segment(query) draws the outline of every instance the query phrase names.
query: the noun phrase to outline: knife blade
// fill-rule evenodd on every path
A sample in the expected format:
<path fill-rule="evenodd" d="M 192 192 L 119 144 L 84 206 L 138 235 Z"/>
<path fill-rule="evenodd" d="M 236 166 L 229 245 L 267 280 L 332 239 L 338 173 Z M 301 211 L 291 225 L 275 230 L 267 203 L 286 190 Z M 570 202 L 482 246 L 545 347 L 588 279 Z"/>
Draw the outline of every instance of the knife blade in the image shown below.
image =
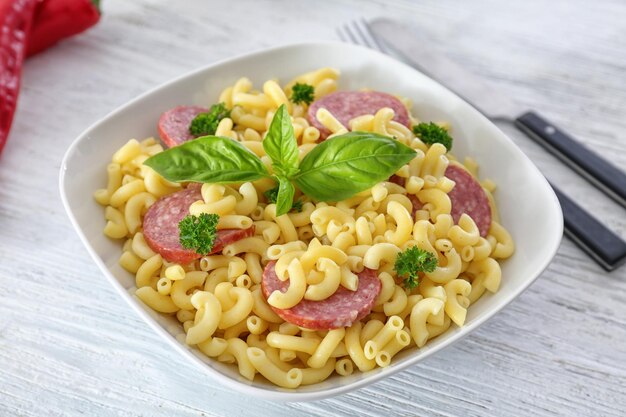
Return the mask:
<path fill-rule="evenodd" d="M 417 42 L 415 36 L 409 28 L 397 22 L 386 19 L 376 19 L 368 25 L 376 41 L 383 41 L 388 49 L 403 61 L 434 78 L 472 104 L 480 111 L 492 120 L 502 119 L 513 120 L 520 129 L 552 151 L 557 152 L 560 147 L 574 147 L 574 154 L 566 158 L 569 166 L 569 160 L 576 156 L 601 158 L 584 147 L 533 112 L 524 112 L 522 107 L 513 101 L 499 94 L 478 77 L 470 73 L 437 51 Z M 626 262 L 626 242 L 602 224 L 551 184 L 561 204 L 564 216 L 565 234 L 586 252 L 601 266 L 609 272 Z M 604 170 L 606 164 L 619 174 L 624 174 L 603 160 L 594 164 L 601 164 Z M 583 168 L 574 164 L 575 169 L 579 172 Z M 544 139 L 545 133 L 549 136 L 548 140 Z M 428 63 L 426 68 L 421 62 Z M 551 137 L 558 132 L 557 138 Z M 558 146 L 552 146 L 558 141 Z"/>
<path fill-rule="evenodd" d="M 420 42 L 411 28 L 397 21 L 382 18 L 371 21 L 369 26 L 374 35 L 382 39 L 387 47 L 399 54 L 404 60 L 438 81 L 465 99 L 491 119 L 507 119 L 513 121 L 517 127 L 602 191 L 626 208 L 626 173 L 580 143 L 554 124 L 534 111 L 526 111 L 516 102 L 500 94 L 478 77 L 451 60 L 425 42 Z"/>

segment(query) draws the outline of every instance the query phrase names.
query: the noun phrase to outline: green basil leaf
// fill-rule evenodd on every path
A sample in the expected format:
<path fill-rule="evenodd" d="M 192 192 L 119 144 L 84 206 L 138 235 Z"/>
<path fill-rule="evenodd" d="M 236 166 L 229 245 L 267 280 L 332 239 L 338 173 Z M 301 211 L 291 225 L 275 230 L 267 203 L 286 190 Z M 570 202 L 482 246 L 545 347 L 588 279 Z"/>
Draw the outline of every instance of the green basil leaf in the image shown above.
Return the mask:
<path fill-rule="evenodd" d="M 312 149 L 300 163 L 300 172 L 292 178 L 303 193 L 319 201 L 339 201 L 350 197 L 359 192 L 367 189 L 388 178 L 404 165 L 414 158 L 416 154 L 414 150 L 392 138 L 369 132 L 352 132 L 326 140 Z"/>
<path fill-rule="evenodd" d="M 169 181 L 177 182 L 188 181 L 208 183 L 233 183 L 256 180 L 270 175 L 266 167 L 260 159 L 241 144 L 228 138 L 213 136 L 205 136 L 182 144 L 159 153 L 146 160 L 144 164 L 152 168 Z"/>
<path fill-rule="evenodd" d="M 265 151 L 272 161 L 274 170 L 280 176 L 290 177 L 297 173 L 298 165 L 298 148 L 290 116 L 285 105 L 281 105 L 276 112 L 269 127 L 268 132 L 262 143 Z"/>
<path fill-rule="evenodd" d="M 276 215 L 279 216 L 288 213 L 291 209 L 293 205 L 293 201 L 295 193 L 295 188 L 288 178 L 280 176 L 278 178 L 279 183 L 279 187 L 277 196 L 276 201 Z"/>

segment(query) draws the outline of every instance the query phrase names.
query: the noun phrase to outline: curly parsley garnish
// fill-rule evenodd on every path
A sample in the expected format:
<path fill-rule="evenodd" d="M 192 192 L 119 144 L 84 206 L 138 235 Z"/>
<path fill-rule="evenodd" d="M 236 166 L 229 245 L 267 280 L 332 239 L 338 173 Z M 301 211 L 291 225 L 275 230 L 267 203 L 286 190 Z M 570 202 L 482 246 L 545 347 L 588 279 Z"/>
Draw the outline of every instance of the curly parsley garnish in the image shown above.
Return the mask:
<path fill-rule="evenodd" d="M 405 278 L 403 283 L 405 288 L 412 289 L 418 286 L 419 282 L 418 272 L 433 272 L 438 264 L 438 259 L 434 254 L 425 250 L 421 249 L 416 246 L 412 246 L 403 251 L 398 254 L 394 267 L 395 270 L 399 276 Z"/>
<path fill-rule="evenodd" d="M 446 130 L 433 122 L 427 123 L 419 123 L 418 125 L 414 125 L 412 129 L 414 134 L 423 142 L 429 145 L 436 143 L 440 143 L 444 145 L 449 152 L 452 147 L 453 138 L 450 136 Z"/>
<path fill-rule="evenodd" d="M 296 83 L 292 88 L 291 101 L 296 104 L 304 103 L 310 105 L 314 100 L 314 88 L 312 85 L 301 83 Z"/>
<path fill-rule="evenodd" d="M 208 113 L 199 113 L 192 121 L 189 129 L 190 133 L 196 136 L 212 135 L 215 134 L 217 128 L 220 121 L 225 118 L 230 116 L 230 111 L 226 108 L 224 103 L 219 103 L 211 106 Z"/>
<path fill-rule="evenodd" d="M 292 209 L 292 211 L 301 212 L 302 212 L 303 206 L 303 202 L 301 199 L 297 199 L 297 200 L 293 202 Z"/>
<path fill-rule="evenodd" d="M 277 186 L 270 189 L 269 189 L 263 193 L 269 203 L 276 203 L 279 189 L 279 187 Z"/>
<path fill-rule="evenodd" d="M 201 255 L 206 255 L 210 253 L 214 246 L 217 235 L 217 226 L 219 219 L 219 215 L 213 214 L 202 213 L 198 216 L 192 215 L 188 215 L 179 222 L 179 238 L 181 246 L 186 249 L 190 249 Z"/>

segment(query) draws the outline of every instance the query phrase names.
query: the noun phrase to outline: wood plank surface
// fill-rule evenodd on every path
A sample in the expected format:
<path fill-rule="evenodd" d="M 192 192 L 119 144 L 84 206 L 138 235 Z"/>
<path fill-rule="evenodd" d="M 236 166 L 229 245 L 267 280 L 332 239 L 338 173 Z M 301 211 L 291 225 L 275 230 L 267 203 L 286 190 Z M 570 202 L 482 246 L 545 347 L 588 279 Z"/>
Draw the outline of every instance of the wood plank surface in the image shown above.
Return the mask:
<path fill-rule="evenodd" d="M 626 3 L 619 0 L 531 0 L 522 2 L 429 0 L 421 1 L 207 1 L 167 2 L 163 0 L 104 1 L 104 17 L 97 27 L 29 60 L 25 65 L 22 93 L 10 140 L 0 160 L 0 416 L 293 416 L 297 415 L 352 416 L 526 416 L 530 415 L 621 416 L 626 415 L 626 267 L 608 275 L 568 240 L 564 240 L 555 259 L 542 276 L 517 300 L 472 335 L 405 372 L 356 392 L 317 402 L 279 404 L 245 397 L 219 386 L 170 349 L 115 293 L 84 250 L 61 205 L 57 184 L 61 158 L 71 142 L 84 128 L 131 98 L 174 77 L 217 60 L 261 48 L 298 41 L 337 39 L 334 27 L 356 17 L 391 16 L 410 20 L 423 34 L 423 39 L 496 85 L 501 92 L 542 113 L 615 164 L 626 169 Z M 501 125 L 551 180 L 622 236 L 626 238 L 626 212 L 509 125 Z"/>

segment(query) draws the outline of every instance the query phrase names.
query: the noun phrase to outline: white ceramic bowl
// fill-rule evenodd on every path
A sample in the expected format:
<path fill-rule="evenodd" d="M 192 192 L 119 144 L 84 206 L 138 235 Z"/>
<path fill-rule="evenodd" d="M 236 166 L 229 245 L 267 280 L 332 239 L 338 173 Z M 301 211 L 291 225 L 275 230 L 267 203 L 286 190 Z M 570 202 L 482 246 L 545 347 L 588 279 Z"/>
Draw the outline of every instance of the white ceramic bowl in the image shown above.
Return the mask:
<path fill-rule="evenodd" d="M 272 400 L 297 401 L 320 399 L 340 394 L 372 383 L 409 367 L 467 335 L 508 304 L 533 282 L 546 267 L 558 248 L 562 234 L 562 214 L 556 197 L 542 175 L 527 157 L 492 123 L 460 98 L 423 74 L 389 57 L 365 48 L 339 43 L 309 43 L 274 48 L 223 61 L 188 74 L 163 85 L 124 105 L 93 125 L 77 138 L 66 153 L 60 172 L 60 189 L 63 202 L 72 223 L 93 259 L 116 290 L 148 324 L 180 353 L 198 366 L 198 372 L 205 372 L 222 384 L 244 393 Z M 495 196 L 503 222 L 514 238 L 517 246 L 516 254 L 502 264 L 502 286 L 496 294 L 487 294 L 469 309 L 465 326 L 461 329 L 455 326 L 420 349 L 412 349 L 397 355 L 389 367 L 346 377 L 335 376 L 322 383 L 291 390 L 282 389 L 263 382 L 250 382 L 241 377 L 235 368 L 207 358 L 197 350 L 182 343 L 183 330 L 176 319 L 155 313 L 132 295 L 134 277 L 118 265 L 121 244 L 106 237 L 102 231 L 104 225 L 103 208 L 94 201 L 92 193 L 106 184 L 106 167 L 114 151 L 131 138 L 157 137 L 157 119 L 162 112 L 177 105 L 188 104 L 206 105 L 216 101 L 220 91 L 242 76 L 247 76 L 257 85 L 273 77 L 285 82 L 297 75 L 323 66 L 330 66 L 341 70 L 340 89 L 347 90 L 366 87 L 408 97 L 414 102 L 414 112 L 421 120 L 446 120 L 450 122 L 455 140 L 453 151 L 459 158 L 470 155 L 480 163 L 480 175 L 494 180 L 498 186 Z"/>

